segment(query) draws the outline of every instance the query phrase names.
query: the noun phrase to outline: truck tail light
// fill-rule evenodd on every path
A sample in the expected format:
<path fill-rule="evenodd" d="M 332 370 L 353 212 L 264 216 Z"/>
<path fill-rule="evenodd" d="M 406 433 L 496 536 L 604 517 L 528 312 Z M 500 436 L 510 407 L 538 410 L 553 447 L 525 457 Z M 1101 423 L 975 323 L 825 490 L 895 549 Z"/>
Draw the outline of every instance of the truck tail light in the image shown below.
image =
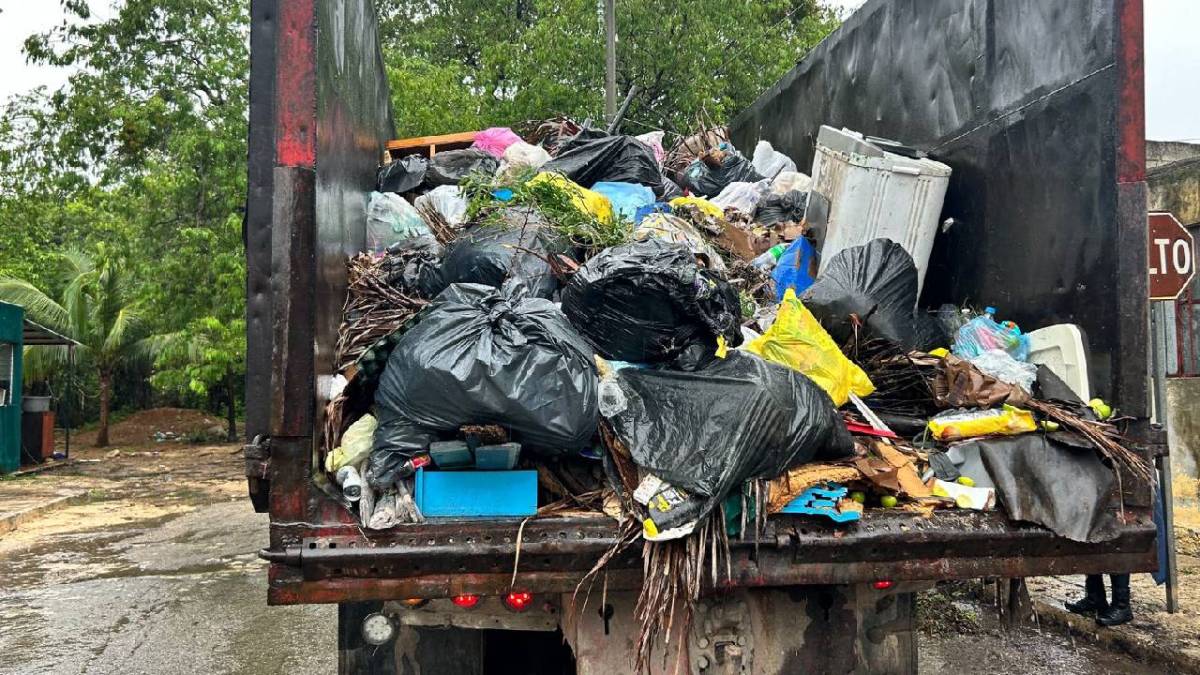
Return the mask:
<path fill-rule="evenodd" d="M 873 583 L 873 587 L 877 590 L 888 590 L 894 586 L 894 582 L 889 580 L 878 580 Z"/>
<path fill-rule="evenodd" d="M 479 595 L 469 594 L 463 594 L 452 597 L 452 601 L 457 607 L 468 609 L 475 607 L 479 603 L 480 597 Z"/>
<path fill-rule="evenodd" d="M 533 597 L 530 592 L 511 592 L 506 595 L 504 599 L 505 604 L 513 611 L 520 612 L 525 611 L 532 604 Z"/>

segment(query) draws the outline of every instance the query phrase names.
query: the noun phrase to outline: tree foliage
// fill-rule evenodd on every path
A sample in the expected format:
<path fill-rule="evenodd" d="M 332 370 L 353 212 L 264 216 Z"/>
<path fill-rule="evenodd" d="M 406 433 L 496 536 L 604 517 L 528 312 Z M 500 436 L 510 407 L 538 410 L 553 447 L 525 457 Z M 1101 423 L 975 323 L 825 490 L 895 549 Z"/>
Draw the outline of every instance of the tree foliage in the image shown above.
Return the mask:
<path fill-rule="evenodd" d="M 601 4 L 593 0 L 378 0 L 385 57 L 389 70 L 397 122 L 403 135 L 450 132 L 549 117 L 555 113 L 600 120 L 603 112 L 604 49 Z M 640 87 L 629 113 L 630 129 L 660 128 L 681 133 L 691 129 L 700 110 L 722 122 L 748 104 L 838 24 L 835 13 L 812 0 L 643 0 L 635 3 L 622 0 L 616 3 L 618 42 L 618 90 L 625 93 L 633 83 Z"/>

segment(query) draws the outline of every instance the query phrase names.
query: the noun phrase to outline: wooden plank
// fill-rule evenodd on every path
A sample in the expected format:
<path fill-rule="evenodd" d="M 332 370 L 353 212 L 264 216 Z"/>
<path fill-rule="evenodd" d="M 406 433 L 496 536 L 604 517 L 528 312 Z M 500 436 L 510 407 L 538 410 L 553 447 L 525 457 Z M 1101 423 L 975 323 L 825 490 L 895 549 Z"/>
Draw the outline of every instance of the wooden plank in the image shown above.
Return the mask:
<path fill-rule="evenodd" d="M 474 142 L 477 131 L 450 134 L 416 137 L 393 140 L 388 142 L 386 146 L 388 151 L 407 150 L 420 150 L 438 148 L 445 150 L 456 148 L 446 146 L 460 145 L 464 147 Z"/>

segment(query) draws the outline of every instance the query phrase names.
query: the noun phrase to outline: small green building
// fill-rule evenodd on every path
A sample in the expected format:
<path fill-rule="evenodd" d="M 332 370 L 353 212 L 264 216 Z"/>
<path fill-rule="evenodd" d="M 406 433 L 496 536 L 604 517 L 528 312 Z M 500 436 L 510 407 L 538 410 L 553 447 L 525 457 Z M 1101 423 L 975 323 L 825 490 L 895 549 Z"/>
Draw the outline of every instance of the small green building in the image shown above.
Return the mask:
<path fill-rule="evenodd" d="M 14 471 L 19 467 L 21 447 L 21 414 L 22 368 L 24 311 L 22 307 L 0 302 L 0 474 Z"/>

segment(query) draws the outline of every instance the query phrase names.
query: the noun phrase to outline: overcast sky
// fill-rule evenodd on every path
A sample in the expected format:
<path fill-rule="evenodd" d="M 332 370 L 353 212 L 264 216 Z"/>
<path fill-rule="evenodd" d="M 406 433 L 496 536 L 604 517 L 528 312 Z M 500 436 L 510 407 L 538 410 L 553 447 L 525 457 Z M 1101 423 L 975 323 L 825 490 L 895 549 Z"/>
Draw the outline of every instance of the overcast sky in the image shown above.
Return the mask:
<path fill-rule="evenodd" d="M 1197 0 L 1145 0 L 1146 36 L 1147 137 L 1157 140 L 1192 140 L 1200 143 L 1200 89 L 1196 81 L 1200 74 L 1200 14 L 1196 9 L 1200 4 Z M 31 33 L 45 30 L 63 20 L 59 0 L 0 0 L 0 94 L 0 100 L 39 85 L 58 86 L 65 81 L 66 73 L 56 69 L 26 65 L 21 49 L 25 37 Z M 113 0 L 89 0 L 95 14 L 106 15 Z M 852 10 L 862 5 L 864 0 L 825 0 L 829 4 Z M 1044 0 L 1048 2 L 1067 2 L 1071 0 Z"/>

